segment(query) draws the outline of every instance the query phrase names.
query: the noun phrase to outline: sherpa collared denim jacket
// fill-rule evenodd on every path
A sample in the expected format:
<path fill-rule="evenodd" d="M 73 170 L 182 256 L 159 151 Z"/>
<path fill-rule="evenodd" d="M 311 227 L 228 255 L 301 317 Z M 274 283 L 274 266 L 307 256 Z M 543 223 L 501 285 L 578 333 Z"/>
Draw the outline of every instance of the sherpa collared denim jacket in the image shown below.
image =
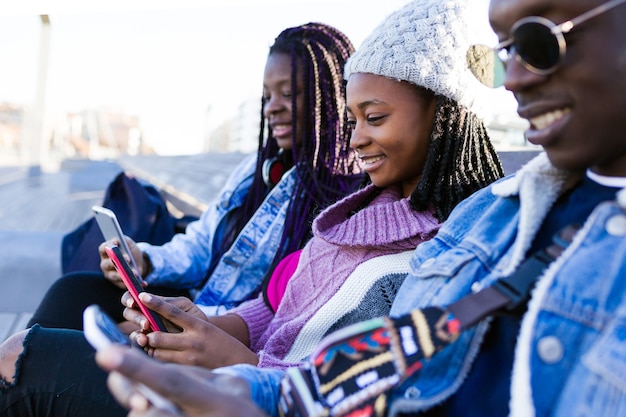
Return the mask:
<path fill-rule="evenodd" d="M 522 322 L 514 357 L 510 404 L 511 416 L 586 416 L 590 417 L 626 415 L 626 188 L 617 194 L 616 201 L 603 203 L 597 206 L 571 244 L 539 279 Z M 519 266 L 546 214 L 560 193 L 576 178 L 552 167 L 544 153 L 518 171 L 516 176 L 507 178 L 476 194 L 459 205 L 434 239 L 419 246 L 411 262 L 411 272 L 398 293 L 391 311 L 392 316 L 403 315 L 413 309 L 433 305 L 445 306 L 511 272 Z M 394 391 L 390 404 L 389 416 L 425 410 L 445 400 L 455 393 L 467 375 L 489 324 L 487 319 L 472 330 L 464 332 L 456 342 L 434 356 L 417 377 L 410 378 Z M 489 401 L 489 392 L 477 400 Z"/>
<path fill-rule="evenodd" d="M 219 259 L 215 259 L 221 239 L 234 222 L 233 214 L 236 209 L 242 206 L 252 184 L 256 163 L 256 153 L 243 160 L 230 176 L 219 195 L 198 220 L 189 224 L 184 234 L 178 234 L 169 242 L 161 246 L 154 246 L 141 242 L 139 246 L 150 258 L 154 270 L 145 279 L 149 284 L 194 289 L 194 302 L 201 306 L 216 306 L 215 312 L 222 312 L 256 295 L 279 246 L 286 214 L 296 178 L 295 168 L 290 169 L 270 192 L 226 253 Z M 213 264 L 214 268 L 206 282 L 207 272 Z"/>

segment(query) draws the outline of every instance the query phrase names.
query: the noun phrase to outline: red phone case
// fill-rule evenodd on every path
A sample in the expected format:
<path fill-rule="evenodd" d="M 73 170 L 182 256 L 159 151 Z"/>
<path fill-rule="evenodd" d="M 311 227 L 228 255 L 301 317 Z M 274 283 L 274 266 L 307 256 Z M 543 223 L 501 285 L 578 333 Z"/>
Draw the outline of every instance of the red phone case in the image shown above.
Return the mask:
<path fill-rule="evenodd" d="M 130 266 L 123 256 L 121 251 L 118 246 L 107 246 L 105 249 L 131 295 L 139 307 L 141 311 L 147 318 L 153 331 L 160 331 L 167 332 L 165 326 L 159 316 L 152 310 L 146 307 L 139 299 L 139 293 L 144 292 L 144 290 L 140 281 L 132 270 Z"/>

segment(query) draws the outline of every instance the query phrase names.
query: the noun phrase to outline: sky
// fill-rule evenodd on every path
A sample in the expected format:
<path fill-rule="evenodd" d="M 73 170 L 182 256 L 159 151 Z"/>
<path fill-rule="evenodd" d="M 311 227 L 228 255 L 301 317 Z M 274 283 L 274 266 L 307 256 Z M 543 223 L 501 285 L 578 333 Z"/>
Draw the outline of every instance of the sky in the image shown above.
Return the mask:
<path fill-rule="evenodd" d="M 365 37 L 390 13 L 405 4 L 406 0 L 257 0 L 110 0 L 106 1 L 90 0 L 22 0 L 13 5 L 0 4 L 0 53 L 3 63 L 0 67 L 0 102 L 7 101 L 31 105 L 35 100 L 41 24 L 38 14 L 50 14 L 51 30 L 46 96 L 46 108 L 50 116 L 90 108 L 106 107 L 139 115 L 146 141 L 162 155 L 190 154 L 200 152 L 208 117 L 214 123 L 233 116 L 238 105 L 247 99 L 260 97 L 263 71 L 268 49 L 274 39 L 284 28 L 312 21 L 320 21 L 334 26 L 346 33 L 357 48 Z M 476 12 L 473 22 L 479 30 L 481 39 L 491 39 L 486 16 L 487 0 L 471 0 Z M 514 106 L 507 92 L 494 92 L 494 110 L 514 112 Z"/>

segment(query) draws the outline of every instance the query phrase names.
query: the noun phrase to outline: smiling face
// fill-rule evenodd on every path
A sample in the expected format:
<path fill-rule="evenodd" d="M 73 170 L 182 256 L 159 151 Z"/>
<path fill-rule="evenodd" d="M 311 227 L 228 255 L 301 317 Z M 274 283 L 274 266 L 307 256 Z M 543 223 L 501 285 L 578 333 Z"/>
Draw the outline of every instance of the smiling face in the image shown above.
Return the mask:
<path fill-rule="evenodd" d="M 304 100 L 303 95 L 302 76 L 298 76 L 296 91 L 292 91 L 292 67 L 289 55 L 281 53 L 273 53 L 268 56 L 265 68 L 263 86 L 264 107 L 263 112 L 274 137 L 280 148 L 288 150 L 293 147 L 294 135 L 292 124 L 293 104 L 293 96 L 296 95 L 296 104 L 297 108 L 296 121 L 295 144 L 301 144 L 304 136 L 302 127 Z"/>
<path fill-rule="evenodd" d="M 526 135 L 530 143 L 541 145 L 554 165 L 560 168 L 575 170 L 590 168 L 597 173 L 610 176 L 626 176 L 626 75 L 626 4 L 581 23 L 565 36 L 567 47 L 565 58 L 557 71 L 549 75 L 538 75 L 529 71 L 514 59 L 509 60 L 506 72 L 505 87 L 513 92 L 519 104 L 518 113 L 531 123 Z M 537 15 L 542 16 L 558 24 L 577 16 L 606 1 L 600 0 L 491 0 L 489 12 L 490 21 L 500 41 L 509 37 L 510 29 L 519 18 Z"/>
<path fill-rule="evenodd" d="M 436 102 L 434 94 L 418 88 L 409 83 L 389 79 L 383 76 L 361 73 L 355 73 L 350 76 L 347 85 L 348 122 L 352 130 L 350 145 L 357 153 L 373 184 L 379 187 L 384 187 L 396 184 L 401 186 L 404 197 L 408 197 L 418 184 L 422 172 L 432 130 Z"/>

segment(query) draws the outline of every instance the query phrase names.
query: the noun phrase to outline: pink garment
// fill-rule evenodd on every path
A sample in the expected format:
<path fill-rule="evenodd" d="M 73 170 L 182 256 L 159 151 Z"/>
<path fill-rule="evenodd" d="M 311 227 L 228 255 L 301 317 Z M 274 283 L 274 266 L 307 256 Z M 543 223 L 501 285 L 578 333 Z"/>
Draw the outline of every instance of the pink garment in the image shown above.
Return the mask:
<path fill-rule="evenodd" d="M 283 297 L 287 284 L 297 268 L 300 257 L 301 249 L 288 255 L 278 263 L 271 276 L 266 289 L 265 294 L 270 305 L 273 311 L 276 311 Z"/>

